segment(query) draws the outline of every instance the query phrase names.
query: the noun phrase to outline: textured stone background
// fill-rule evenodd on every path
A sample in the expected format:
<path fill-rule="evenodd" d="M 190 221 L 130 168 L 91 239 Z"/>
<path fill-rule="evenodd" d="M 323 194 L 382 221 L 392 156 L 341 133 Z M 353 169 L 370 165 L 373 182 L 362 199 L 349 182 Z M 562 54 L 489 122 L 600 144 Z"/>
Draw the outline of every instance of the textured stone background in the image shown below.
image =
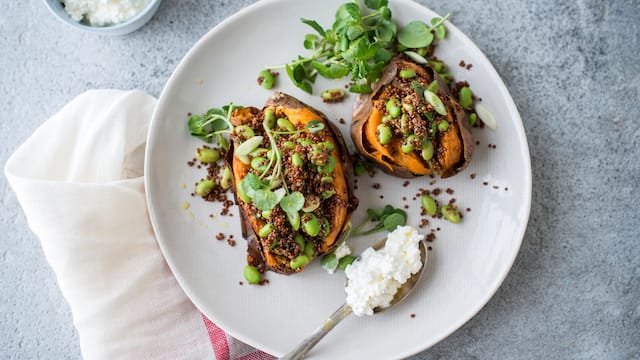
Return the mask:
<path fill-rule="evenodd" d="M 471 37 L 487 55 L 505 81 L 521 113 L 530 146 L 533 169 L 533 201 L 531 217 L 524 241 L 511 273 L 487 306 L 460 330 L 414 359 L 627 359 L 640 357 L 640 172 L 640 0 L 526 1 L 522 0 L 450 1 L 420 0 L 438 13 L 454 13 L 454 24 Z M 79 93 L 92 88 L 142 88 L 156 96 L 183 55 L 207 30 L 252 1 L 165 0 L 148 26 L 125 38 L 101 38 L 65 27 L 49 14 L 41 0 L 4 1 L 0 21 L 0 161 L 3 165 L 12 151 L 43 121 Z M 63 299 L 35 236 L 30 232 L 18 204 L 4 177 L 0 177 L 0 358 L 80 358 L 80 352 L 68 305 Z"/>

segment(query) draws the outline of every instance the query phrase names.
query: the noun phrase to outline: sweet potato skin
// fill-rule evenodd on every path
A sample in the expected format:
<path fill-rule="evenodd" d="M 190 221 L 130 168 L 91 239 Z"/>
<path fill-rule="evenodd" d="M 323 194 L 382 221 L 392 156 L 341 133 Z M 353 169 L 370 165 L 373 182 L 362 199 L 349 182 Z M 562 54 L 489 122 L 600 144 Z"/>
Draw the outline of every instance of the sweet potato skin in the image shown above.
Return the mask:
<path fill-rule="evenodd" d="M 358 152 L 376 164 L 384 171 L 395 176 L 407 178 L 431 174 L 437 174 L 444 178 L 454 175 L 464 169 L 470 162 L 474 146 L 467 114 L 453 97 L 448 87 L 441 77 L 431 69 L 414 63 L 401 56 L 397 56 L 383 69 L 381 79 L 371 87 L 373 91 L 369 94 L 362 94 L 357 97 L 353 107 L 352 116 L 352 123 L 350 131 L 351 137 Z M 401 69 L 413 69 L 417 75 L 431 81 L 435 79 L 439 84 L 438 96 L 446 98 L 447 118 L 450 128 L 436 146 L 436 152 L 437 166 L 430 168 L 414 153 L 404 154 L 399 151 L 401 145 L 399 139 L 394 139 L 389 146 L 383 146 L 378 143 L 368 139 L 376 139 L 376 129 L 381 122 L 382 114 L 375 108 L 374 104 L 380 97 L 385 86 L 394 84 Z"/>
<path fill-rule="evenodd" d="M 246 124 L 265 110 L 270 108 L 277 114 L 286 116 L 291 122 L 304 124 L 312 120 L 319 120 L 323 122 L 330 135 L 327 140 L 334 144 L 334 149 L 332 153 L 338 160 L 334 171 L 336 196 L 340 196 L 348 206 L 338 208 L 330 220 L 331 230 L 323 240 L 317 256 L 332 251 L 348 229 L 351 215 L 357 206 L 358 201 L 353 192 L 354 184 L 352 161 L 343 138 L 339 130 L 320 112 L 284 93 L 276 92 L 265 104 L 263 111 L 253 107 L 236 110 L 232 116 L 232 124 L 237 125 Z M 276 256 L 263 246 L 258 235 L 258 230 L 265 224 L 264 220 L 250 215 L 250 207 L 240 199 L 238 193 L 234 191 L 236 201 L 240 206 L 241 225 L 243 237 L 248 241 L 247 257 L 248 263 L 255 266 L 261 271 L 272 271 L 284 274 L 291 274 L 303 270 L 300 268 L 295 270 L 290 267 L 288 262 Z M 232 170 L 234 183 L 233 190 L 237 189 L 236 185 L 248 174 L 250 166 L 233 156 L 233 147 L 228 151 L 226 159 Z"/>

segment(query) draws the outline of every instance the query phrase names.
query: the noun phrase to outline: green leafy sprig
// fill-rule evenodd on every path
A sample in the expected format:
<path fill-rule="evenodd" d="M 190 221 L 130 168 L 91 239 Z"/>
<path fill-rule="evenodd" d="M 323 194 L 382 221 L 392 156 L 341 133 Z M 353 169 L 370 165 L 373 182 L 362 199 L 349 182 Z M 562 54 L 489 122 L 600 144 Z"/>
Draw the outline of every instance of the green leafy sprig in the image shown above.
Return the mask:
<path fill-rule="evenodd" d="M 367 209 L 367 218 L 359 225 L 353 229 L 352 234 L 354 236 L 371 234 L 380 231 L 385 230 L 390 232 L 396 229 L 397 227 L 406 225 L 407 215 L 405 211 L 387 204 L 384 208 L 377 209 L 373 208 Z M 377 222 L 374 226 L 367 230 L 362 230 L 369 222 Z"/>
<path fill-rule="evenodd" d="M 416 49 L 418 56 L 425 56 L 435 39 L 443 39 L 446 35 L 446 30 L 443 24 L 450 16 L 432 18 L 429 26 L 421 21 L 413 21 L 399 31 L 392 19 L 392 13 L 388 6 L 388 0 L 364 0 L 365 9 L 356 1 L 343 4 L 337 9 L 332 27 L 326 30 L 314 20 L 300 18 L 301 22 L 311 27 L 316 32 L 304 35 L 304 48 L 312 52 L 310 56 L 305 57 L 301 56 L 287 64 L 267 67 L 262 72 L 278 69 L 285 69 L 288 76 L 297 87 L 311 94 L 317 75 L 330 79 L 339 79 L 351 74 L 352 83 L 349 90 L 354 93 L 369 93 L 373 90 L 370 85 L 380 79 L 382 68 L 396 55 L 405 50 Z"/>

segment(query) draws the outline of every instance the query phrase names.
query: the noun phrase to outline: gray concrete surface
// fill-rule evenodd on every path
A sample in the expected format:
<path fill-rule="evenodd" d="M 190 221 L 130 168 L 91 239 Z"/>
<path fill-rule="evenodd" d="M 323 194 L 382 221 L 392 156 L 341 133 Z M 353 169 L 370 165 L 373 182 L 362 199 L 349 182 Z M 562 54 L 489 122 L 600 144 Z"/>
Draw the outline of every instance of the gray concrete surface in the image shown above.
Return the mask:
<path fill-rule="evenodd" d="M 640 358 L 640 198 L 637 191 L 640 184 L 640 0 L 526 1 L 522 0 L 448 1 L 420 0 L 439 13 L 453 12 L 455 24 L 485 52 L 505 81 L 521 113 L 530 146 L 533 169 L 533 201 L 531 217 L 521 250 L 508 278 L 485 308 L 457 332 L 432 348 L 416 355 L 415 359 L 634 359 Z M 151 23 L 132 35 L 119 38 L 99 38 L 70 29 L 49 15 L 41 0 L 4 1 L 0 21 L 0 163 L 48 117 L 82 91 L 94 88 L 142 88 L 157 96 L 180 58 L 207 30 L 252 1 L 165 0 Z M 4 177 L 0 177 L 0 358 L 80 358 L 80 352 L 68 305 L 63 299 L 35 236 L 30 232 L 20 208 Z"/>

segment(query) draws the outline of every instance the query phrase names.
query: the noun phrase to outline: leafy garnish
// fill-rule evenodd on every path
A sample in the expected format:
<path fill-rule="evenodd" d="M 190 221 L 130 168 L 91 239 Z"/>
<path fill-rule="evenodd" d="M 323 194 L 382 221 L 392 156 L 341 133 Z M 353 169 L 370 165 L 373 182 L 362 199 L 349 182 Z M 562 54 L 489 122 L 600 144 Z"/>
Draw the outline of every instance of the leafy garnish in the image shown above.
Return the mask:
<path fill-rule="evenodd" d="M 367 209 L 367 218 L 358 226 L 353 231 L 353 235 L 365 235 L 374 233 L 383 230 L 389 231 L 390 232 L 396 229 L 396 227 L 406 225 L 407 215 L 405 211 L 394 207 L 390 205 L 387 205 L 383 208 L 377 209 L 373 208 Z M 368 230 L 361 230 L 370 222 L 376 222 L 378 223 Z"/>
<path fill-rule="evenodd" d="M 278 198 L 276 194 L 272 191 L 268 189 L 259 189 L 254 192 L 253 198 L 253 202 L 256 207 L 257 208 L 262 211 L 266 211 L 271 210 L 276 206 L 278 202 Z"/>
<path fill-rule="evenodd" d="M 419 21 L 413 21 L 400 30 L 392 19 L 392 13 L 388 6 L 388 0 L 364 0 L 364 7 L 355 1 L 342 4 L 337 10 L 331 28 L 326 29 L 314 20 L 301 18 L 300 21 L 312 28 L 316 32 L 304 35 L 303 47 L 313 53 L 306 57 L 301 56 L 285 65 L 267 66 L 267 70 L 284 69 L 294 85 L 310 94 L 317 75 L 330 79 L 339 79 L 351 75 L 350 91 L 354 93 L 369 93 L 373 90 L 370 85 L 380 79 L 382 69 L 394 56 L 407 49 L 414 49 L 424 55 L 436 39 L 441 41 L 447 34 L 443 24 L 449 16 L 432 18 L 429 24 Z M 412 50 L 405 53 L 419 54 Z"/>

